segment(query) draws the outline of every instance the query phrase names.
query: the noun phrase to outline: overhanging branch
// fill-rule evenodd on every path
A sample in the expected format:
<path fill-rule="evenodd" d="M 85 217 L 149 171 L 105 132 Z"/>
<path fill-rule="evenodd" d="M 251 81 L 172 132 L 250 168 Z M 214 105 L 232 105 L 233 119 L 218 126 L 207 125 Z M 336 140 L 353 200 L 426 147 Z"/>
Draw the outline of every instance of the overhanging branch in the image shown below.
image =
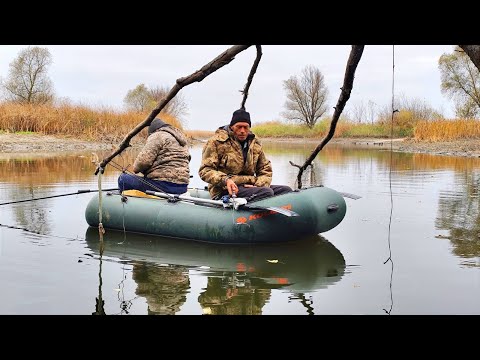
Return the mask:
<path fill-rule="evenodd" d="M 479 71 L 480 71 L 480 45 L 459 45 L 465 52 L 469 57 L 472 62 L 473 62 Z"/>
<path fill-rule="evenodd" d="M 150 114 L 130 132 L 126 136 L 119 145 L 112 153 L 102 160 L 96 169 L 95 174 L 96 176 L 100 170 L 103 173 L 105 167 L 108 163 L 125 149 L 130 146 L 130 140 L 145 127 L 150 125 L 153 120 L 175 95 L 184 87 L 194 82 L 199 82 L 212 73 L 231 62 L 237 54 L 247 49 L 250 45 L 235 45 L 225 51 L 199 70 L 188 76 L 177 79 L 175 84 L 168 93 L 160 101 Z M 254 77 L 252 73 L 250 77 Z"/>
<path fill-rule="evenodd" d="M 297 176 L 297 183 L 298 189 L 302 189 L 302 183 L 301 178 L 304 171 L 312 162 L 318 154 L 334 135 L 337 122 L 350 96 L 353 86 L 355 72 L 364 50 L 364 45 L 352 45 L 352 47 L 346 67 L 345 75 L 342 90 L 340 95 L 331 121 L 330 128 L 327 134 L 307 159 L 303 165 L 299 165 L 295 164 L 291 161 L 289 161 L 292 166 L 299 168 L 299 172 Z"/>
<path fill-rule="evenodd" d="M 261 45 L 256 45 L 257 53 L 256 58 L 253 65 L 252 66 L 250 73 L 248 77 L 247 82 L 243 90 L 241 91 L 243 95 L 243 100 L 241 104 L 241 109 L 245 110 L 245 105 L 248 95 L 248 91 L 252 82 L 254 74 L 255 74 L 262 56 L 262 52 Z"/>

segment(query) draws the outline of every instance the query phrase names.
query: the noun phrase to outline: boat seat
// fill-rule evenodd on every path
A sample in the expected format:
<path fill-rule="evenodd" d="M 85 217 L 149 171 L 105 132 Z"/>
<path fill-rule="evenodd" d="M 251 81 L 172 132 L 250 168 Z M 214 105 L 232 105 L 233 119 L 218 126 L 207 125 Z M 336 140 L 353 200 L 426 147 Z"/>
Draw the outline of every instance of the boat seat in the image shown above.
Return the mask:
<path fill-rule="evenodd" d="M 125 196 L 138 197 L 142 197 L 149 198 L 158 199 L 158 197 L 144 193 L 144 192 L 137 190 L 126 190 L 121 193 L 121 194 Z"/>

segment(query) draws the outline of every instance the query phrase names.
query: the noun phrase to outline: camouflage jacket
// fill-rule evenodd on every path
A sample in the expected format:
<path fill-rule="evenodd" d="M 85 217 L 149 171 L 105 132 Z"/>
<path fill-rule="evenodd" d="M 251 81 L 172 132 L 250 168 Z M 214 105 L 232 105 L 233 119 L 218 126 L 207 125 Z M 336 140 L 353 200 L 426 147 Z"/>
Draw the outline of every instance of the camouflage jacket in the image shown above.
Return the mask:
<path fill-rule="evenodd" d="M 180 130 L 172 126 L 164 126 L 153 133 L 148 137 L 145 145 L 136 158 L 133 167 L 135 173 L 141 172 L 151 180 L 166 181 L 178 184 L 188 184 L 190 176 L 189 162 L 191 157 L 190 156 L 186 137 Z"/>
<path fill-rule="evenodd" d="M 247 156 L 245 162 L 244 161 L 241 145 L 234 137 L 233 133 L 228 126 L 218 128 L 213 137 L 208 140 L 203 149 L 202 156 L 202 162 L 200 166 L 199 173 L 200 178 L 209 184 L 208 189 L 212 198 L 217 198 L 226 187 L 225 181 L 229 176 L 237 185 L 250 184 L 257 186 L 270 186 L 272 178 L 272 170 L 271 163 L 266 157 L 259 141 L 252 132 L 246 137 L 249 144 Z"/>

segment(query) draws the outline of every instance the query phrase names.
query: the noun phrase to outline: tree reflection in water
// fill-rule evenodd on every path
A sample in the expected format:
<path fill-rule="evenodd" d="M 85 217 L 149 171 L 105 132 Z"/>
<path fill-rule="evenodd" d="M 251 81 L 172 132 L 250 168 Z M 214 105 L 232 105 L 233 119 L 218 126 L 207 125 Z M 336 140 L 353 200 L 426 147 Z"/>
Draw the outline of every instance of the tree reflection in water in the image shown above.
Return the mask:
<path fill-rule="evenodd" d="M 36 201 L 21 203 L 13 205 L 13 213 L 17 224 L 24 228 L 28 231 L 45 235 L 50 233 L 51 228 L 50 219 L 48 215 L 48 208 L 45 203 L 43 203 Z M 36 198 L 38 192 L 34 191 L 34 186 L 31 184 L 22 188 L 10 189 L 10 195 L 12 199 L 19 199 L 23 200 Z"/>
<path fill-rule="evenodd" d="M 61 153 L 35 154 L 0 153 L 0 177 L 5 185 L 2 188 L 3 192 L 2 196 L 5 200 L 14 201 L 57 195 L 58 183 L 67 186 L 91 179 L 93 170 L 89 157 L 77 154 L 73 156 Z M 51 209 L 51 203 L 47 200 L 11 204 L 14 217 L 17 224 L 31 232 L 49 236 L 55 220 L 49 213 Z M 109 168 L 104 176 L 109 176 L 113 171 Z"/>
<path fill-rule="evenodd" d="M 437 235 L 438 238 L 449 238 L 453 246 L 453 253 L 458 256 L 467 259 L 464 263 L 465 266 L 480 266 L 478 259 L 480 255 L 480 175 L 476 170 L 471 172 L 456 173 L 455 182 L 455 189 L 448 191 L 442 191 L 440 195 L 438 211 L 436 222 L 437 229 L 449 231 L 449 236 Z M 476 262 L 470 260 L 476 258 Z"/>

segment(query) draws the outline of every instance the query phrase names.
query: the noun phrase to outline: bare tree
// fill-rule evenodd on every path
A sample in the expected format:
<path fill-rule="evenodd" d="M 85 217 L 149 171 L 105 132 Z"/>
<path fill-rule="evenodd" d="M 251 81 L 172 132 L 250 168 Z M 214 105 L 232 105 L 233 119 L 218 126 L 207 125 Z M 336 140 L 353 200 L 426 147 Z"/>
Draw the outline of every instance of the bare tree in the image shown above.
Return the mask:
<path fill-rule="evenodd" d="M 366 117 L 367 110 L 362 100 L 361 102 L 354 104 L 352 111 L 353 115 L 352 114 L 353 121 L 358 122 L 356 123 L 361 123 Z"/>
<path fill-rule="evenodd" d="M 457 116 L 466 113 L 472 113 L 472 102 L 477 105 L 477 110 L 474 112 L 477 116 L 480 115 L 480 71 L 473 63 L 465 52 L 459 50 L 457 46 L 455 50 L 452 54 L 443 54 L 439 60 L 439 67 L 441 74 L 441 85 L 442 93 L 455 100 L 456 106 L 456 112 Z"/>
<path fill-rule="evenodd" d="M 286 119 L 305 123 L 309 128 L 313 128 L 319 118 L 320 119 L 327 110 L 327 105 L 328 91 L 322 74 L 319 69 L 309 64 L 303 69 L 301 78 L 294 76 L 283 82 L 287 95 L 287 100 L 284 105 L 287 111 L 282 114 Z"/>
<path fill-rule="evenodd" d="M 409 98 L 402 92 L 398 97 L 395 106 L 398 109 L 399 115 L 395 117 L 394 122 L 397 125 L 403 125 L 412 126 L 417 122 L 426 120 L 426 121 L 438 119 L 444 117 L 441 111 L 435 109 L 424 100 L 416 97 L 414 98 Z M 379 123 L 384 124 L 390 123 L 392 116 L 392 106 L 387 104 L 378 110 L 378 119 Z"/>
<path fill-rule="evenodd" d="M 367 109 L 368 119 L 371 124 L 373 124 L 377 113 L 376 108 L 377 104 L 374 101 L 370 100 L 368 102 Z"/>
<path fill-rule="evenodd" d="M 188 113 L 188 107 L 184 99 L 183 94 L 179 93 L 166 105 L 163 111 L 171 115 L 180 120 Z M 157 86 L 150 89 L 150 93 L 153 103 L 152 107 L 167 95 L 170 90 L 165 86 Z"/>
<path fill-rule="evenodd" d="M 33 103 L 37 104 L 46 103 L 52 101 L 54 97 L 54 92 L 52 80 L 48 76 L 48 69 L 52 62 L 52 56 L 47 48 L 33 47 L 29 47 L 20 51 L 19 55 L 9 65 L 9 73 L 7 79 L 1 83 L 6 100 L 22 103 Z"/>
<path fill-rule="evenodd" d="M 419 98 L 408 98 L 405 94 L 401 94 L 398 101 L 396 106 L 399 111 L 406 111 L 410 112 L 415 120 L 434 120 L 438 118 L 442 118 L 443 116 L 440 112 L 435 109 L 424 100 Z"/>

